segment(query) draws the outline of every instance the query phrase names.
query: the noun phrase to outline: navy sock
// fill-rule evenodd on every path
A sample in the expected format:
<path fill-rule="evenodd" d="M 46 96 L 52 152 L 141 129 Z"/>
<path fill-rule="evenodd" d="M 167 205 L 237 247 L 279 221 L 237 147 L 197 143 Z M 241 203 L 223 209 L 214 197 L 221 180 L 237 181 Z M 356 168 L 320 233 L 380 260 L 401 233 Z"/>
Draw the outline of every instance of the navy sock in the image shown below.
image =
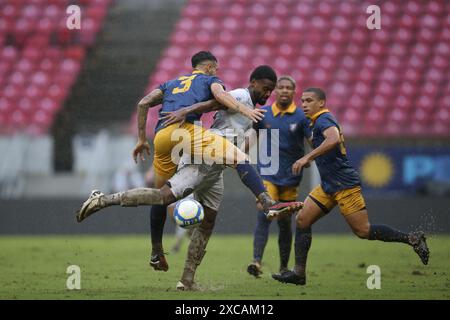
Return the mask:
<path fill-rule="evenodd" d="M 269 228 L 271 223 L 271 221 L 267 219 L 265 214 L 261 211 L 257 213 L 257 222 L 254 233 L 253 250 L 253 257 L 254 261 L 261 262 L 266 244 L 267 244 L 269 232 Z"/>
<path fill-rule="evenodd" d="M 262 180 L 253 166 L 247 163 L 241 163 L 236 166 L 236 169 L 242 182 L 251 190 L 253 194 L 257 197 L 262 193 L 266 191 L 264 186 Z"/>
<path fill-rule="evenodd" d="M 280 261 L 280 268 L 287 268 L 290 256 L 290 253 L 292 245 L 292 237 L 291 220 L 290 216 L 278 220 L 279 232 L 278 243 L 279 247 Z"/>
<path fill-rule="evenodd" d="M 167 205 L 154 205 L 151 207 L 150 214 L 151 239 L 153 250 L 162 251 L 162 244 L 163 232 L 166 219 L 166 215 Z"/>
<path fill-rule="evenodd" d="M 369 240 L 378 240 L 388 242 L 397 242 L 408 243 L 409 245 L 409 238 L 408 234 L 394 229 L 388 226 L 384 225 L 371 225 L 370 227 L 369 236 Z"/>
<path fill-rule="evenodd" d="M 304 273 L 305 268 L 306 270 L 306 265 L 308 253 L 311 245 L 312 239 L 311 227 L 301 229 L 297 227 L 295 235 L 295 244 L 294 248 L 295 254 L 295 271 L 299 272 L 301 269 Z"/>

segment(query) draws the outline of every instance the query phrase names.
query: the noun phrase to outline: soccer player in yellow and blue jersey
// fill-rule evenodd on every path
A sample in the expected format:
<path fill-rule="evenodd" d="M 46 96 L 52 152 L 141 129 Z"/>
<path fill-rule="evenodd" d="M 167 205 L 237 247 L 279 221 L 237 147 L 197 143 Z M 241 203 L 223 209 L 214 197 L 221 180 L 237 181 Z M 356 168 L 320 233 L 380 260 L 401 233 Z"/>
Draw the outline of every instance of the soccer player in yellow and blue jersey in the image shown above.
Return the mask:
<path fill-rule="evenodd" d="M 217 58 L 209 52 L 202 51 L 195 54 L 191 59 L 193 71 L 190 73 L 164 83 L 141 100 L 138 105 L 138 142 L 133 152 L 133 156 L 136 160 L 139 154 L 144 161 L 144 152 L 150 153 L 150 147 L 146 135 L 146 124 L 148 109 L 162 103 L 162 107 L 159 112 L 159 119 L 166 114 L 195 104 L 199 102 L 215 99 L 224 106 L 242 114 L 255 122 L 263 118 L 263 114 L 260 110 L 247 108 L 226 91 L 222 82 L 216 75 L 218 68 Z M 162 125 L 162 120 L 158 120 L 154 142 L 154 166 L 156 183 L 161 185 L 176 172 L 177 164 L 171 156 L 172 149 L 180 142 L 171 138 L 173 133 L 178 129 L 183 129 L 189 132 L 191 139 L 191 152 L 201 152 L 200 156 L 208 156 L 202 153 L 206 146 L 214 147 L 224 142 L 226 149 L 234 149 L 223 138 L 219 138 L 207 130 L 194 124 L 194 122 L 199 121 L 201 114 L 190 114 L 182 124 L 173 124 L 166 127 Z M 224 160 L 232 160 L 228 163 L 235 161 L 245 160 L 244 154 L 238 153 L 237 159 L 230 159 L 228 154 L 223 155 Z"/>
<path fill-rule="evenodd" d="M 302 285 L 306 284 L 306 262 L 312 239 L 311 226 L 338 204 L 341 213 L 352 230 L 360 239 L 377 240 L 388 242 L 399 242 L 411 245 L 420 258 L 423 264 L 427 265 L 429 257 L 429 251 L 424 233 L 420 231 L 407 233 L 396 230 L 386 225 L 370 224 L 365 202 L 361 192 L 361 185 L 358 172 L 352 167 L 348 160 L 341 128 L 335 118 L 326 107 L 326 94 L 321 88 L 309 88 L 304 90 L 301 99 L 304 112 L 311 120 L 313 150 L 295 162 L 292 168 L 294 174 L 299 174 L 306 165 L 315 160 L 321 179 L 321 184 L 311 191 L 302 208 L 296 216 L 295 255 L 296 264 L 293 270 L 279 275 L 273 275 L 273 278 L 281 282 Z"/>
<path fill-rule="evenodd" d="M 273 147 L 278 149 L 278 170 L 273 174 L 264 174 L 264 169 L 272 163 L 262 163 L 258 157 L 258 171 L 269 194 L 274 200 L 284 202 L 296 201 L 298 194 L 298 189 L 302 176 L 293 174 L 291 169 L 293 164 L 304 155 L 304 141 L 310 139 L 311 133 L 309 122 L 302 109 L 297 107 L 294 102 L 294 98 L 296 86 L 295 80 L 289 76 L 279 76 L 275 89 L 276 101 L 271 105 L 261 107 L 266 111 L 264 119 L 253 125 L 255 131 L 267 130 L 266 141 L 271 141 L 271 133 L 279 135 L 276 143 Z M 254 233 L 253 248 L 253 262 L 247 266 L 248 273 L 258 278 L 262 272 L 261 265 L 263 255 L 268 239 L 271 220 L 267 219 L 265 214 L 260 211 L 257 216 L 257 222 Z M 280 215 L 277 220 L 279 231 L 278 241 L 280 258 L 280 273 L 288 271 L 288 264 L 292 243 L 292 215 Z M 267 143 L 267 154 L 273 155 L 271 143 Z"/>

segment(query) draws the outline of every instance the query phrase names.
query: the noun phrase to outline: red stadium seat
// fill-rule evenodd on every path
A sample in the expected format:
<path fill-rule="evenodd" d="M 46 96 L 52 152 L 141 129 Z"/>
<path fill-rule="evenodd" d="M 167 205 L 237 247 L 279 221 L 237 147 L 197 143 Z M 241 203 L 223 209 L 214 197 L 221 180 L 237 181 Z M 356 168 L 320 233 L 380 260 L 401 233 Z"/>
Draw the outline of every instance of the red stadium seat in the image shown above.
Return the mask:
<path fill-rule="evenodd" d="M 342 120 L 346 127 L 350 124 L 350 125 L 354 126 L 359 124 L 361 120 L 361 111 L 357 109 L 348 107 L 348 108 L 345 109 L 342 115 Z"/>
<path fill-rule="evenodd" d="M 408 1 L 408 3 L 406 5 L 405 12 L 416 15 L 419 15 L 422 11 L 423 13 L 423 9 L 421 5 L 421 2 L 416 0 L 417 1 Z"/>
<path fill-rule="evenodd" d="M 39 135 L 46 132 L 51 125 L 53 121 L 53 116 L 50 114 L 42 110 L 38 110 L 31 116 L 31 121 L 33 125 L 29 127 L 29 132 L 36 135 Z"/>
<path fill-rule="evenodd" d="M 405 111 L 398 108 L 394 108 L 390 114 L 389 119 L 394 122 L 398 125 L 401 126 L 405 125 L 408 119 L 408 115 Z"/>
<path fill-rule="evenodd" d="M 13 84 L 9 84 L 3 88 L 3 97 L 9 98 L 11 100 L 9 101 L 14 101 L 18 99 L 20 97 L 21 93 L 20 87 L 12 85 Z"/>
<path fill-rule="evenodd" d="M 25 112 L 19 109 L 17 109 L 11 113 L 10 118 L 10 123 L 14 129 L 21 129 L 25 127 L 28 121 L 27 116 Z"/>
<path fill-rule="evenodd" d="M 395 99 L 394 102 L 394 106 L 399 109 L 408 111 L 407 110 L 412 108 L 413 106 L 413 99 L 406 95 L 398 94 Z"/>
<path fill-rule="evenodd" d="M 382 135 L 390 137 L 399 135 L 403 132 L 405 131 L 404 128 L 404 123 L 400 123 L 396 121 L 391 119 L 383 126 L 384 131 L 382 134 Z"/>
<path fill-rule="evenodd" d="M 9 82 L 10 83 L 16 86 L 24 86 L 28 79 L 25 77 L 24 73 L 23 73 L 19 71 L 15 71 L 10 75 Z"/>
<path fill-rule="evenodd" d="M 13 63 L 18 57 L 18 53 L 17 49 L 11 46 L 8 46 L 4 47 L 1 53 L 1 55 L 2 61 L 6 61 L 8 63 Z"/>
<path fill-rule="evenodd" d="M 36 101 L 34 101 L 31 99 L 27 97 L 24 97 L 17 101 L 17 108 L 15 109 L 18 109 L 22 111 L 27 114 L 35 108 Z"/>
<path fill-rule="evenodd" d="M 275 15 L 284 20 L 284 19 L 288 17 L 290 12 L 287 4 L 280 2 L 276 2 L 272 10 L 273 13 L 275 13 Z"/>
<path fill-rule="evenodd" d="M 411 116 L 411 117 L 410 121 L 418 123 L 422 125 L 427 125 L 431 119 L 431 117 L 430 113 L 425 110 L 421 108 L 416 108 L 418 109 L 415 109 Z"/>
<path fill-rule="evenodd" d="M 35 100 L 39 99 L 43 96 L 45 88 L 41 88 L 35 85 L 28 85 L 25 90 L 25 96 L 33 100 Z"/>
<path fill-rule="evenodd" d="M 55 111 L 59 109 L 59 106 L 57 102 L 56 101 L 49 98 L 45 98 L 39 102 L 39 109 L 43 110 L 49 113 L 49 114 L 53 114 Z"/>
<path fill-rule="evenodd" d="M 0 97 L 0 114 L 8 114 L 12 112 L 14 108 L 12 101 L 13 100 L 8 99 L 5 97 Z"/>
<path fill-rule="evenodd" d="M 450 126 L 450 106 L 449 108 L 447 104 L 447 107 L 442 107 L 437 110 L 438 111 L 434 113 L 433 118 L 436 123 L 440 123 L 447 126 L 447 127 Z"/>
<path fill-rule="evenodd" d="M 416 94 L 416 86 L 410 82 L 406 81 L 403 81 L 399 88 L 399 94 L 402 94 L 406 96 L 412 96 Z"/>

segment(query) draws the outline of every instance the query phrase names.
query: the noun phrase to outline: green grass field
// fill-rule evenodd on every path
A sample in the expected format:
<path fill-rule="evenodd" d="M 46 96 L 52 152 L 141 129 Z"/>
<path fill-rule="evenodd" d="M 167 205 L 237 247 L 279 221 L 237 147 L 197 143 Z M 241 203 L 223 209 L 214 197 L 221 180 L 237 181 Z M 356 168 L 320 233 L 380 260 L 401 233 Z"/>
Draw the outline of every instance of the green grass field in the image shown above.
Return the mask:
<path fill-rule="evenodd" d="M 360 240 L 350 235 L 315 235 L 309 257 L 308 283 L 303 287 L 279 283 L 271 279 L 270 274 L 278 269 L 277 237 L 271 234 L 264 258 L 264 273 L 262 278 L 254 279 L 246 273 L 246 266 L 251 261 L 252 236 L 213 235 L 208 247 L 208 251 L 197 273 L 197 280 L 203 291 L 189 292 L 177 292 L 175 286 L 181 275 L 184 263 L 187 241 L 183 245 L 180 253 L 167 255 L 170 266 L 169 272 L 156 272 L 148 266 L 149 240 L 146 236 L 127 236 L 0 236 L 0 299 L 450 299 L 450 236 L 435 236 L 428 239 L 431 252 L 430 265 L 423 266 L 411 248 L 405 245 Z M 68 265 L 78 265 L 81 269 L 81 290 L 67 290 L 66 285 Z M 365 271 L 368 265 L 378 265 L 381 269 L 381 290 L 368 290 L 365 283 L 370 275 Z M 166 236 L 165 247 L 170 248 L 173 243 L 173 237 Z"/>

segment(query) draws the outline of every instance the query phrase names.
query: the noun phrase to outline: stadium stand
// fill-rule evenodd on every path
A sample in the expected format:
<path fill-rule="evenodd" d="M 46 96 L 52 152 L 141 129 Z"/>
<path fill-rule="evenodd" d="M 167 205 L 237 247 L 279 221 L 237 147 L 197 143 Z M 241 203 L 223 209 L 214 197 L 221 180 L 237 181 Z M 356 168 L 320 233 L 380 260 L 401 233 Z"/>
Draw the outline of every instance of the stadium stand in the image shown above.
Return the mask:
<path fill-rule="evenodd" d="M 248 72 L 258 64 L 270 64 L 281 74 L 291 74 L 298 82 L 298 87 L 317 86 L 325 88 L 328 93 L 330 106 L 343 125 L 347 136 L 354 137 L 448 137 L 450 133 L 450 89 L 449 85 L 450 43 L 450 2 L 437 0 L 427 1 L 382 1 L 380 5 L 382 14 L 381 30 L 369 30 L 366 26 L 368 1 L 303 1 L 287 0 L 279 1 L 207 0 L 190 0 L 185 7 L 173 33 L 168 46 L 162 54 L 155 70 L 150 76 L 146 92 L 150 91 L 161 83 L 190 70 L 190 56 L 198 50 L 210 50 L 218 57 L 220 64 L 219 76 L 223 79 L 228 89 L 246 85 Z M 157 117 L 157 109 L 152 109 L 148 128 L 148 132 L 153 132 Z M 207 114 L 203 120 L 205 125 L 211 125 L 213 114 Z M 135 128 L 136 115 L 132 115 L 132 128 Z"/>
<path fill-rule="evenodd" d="M 101 28 L 111 0 L 80 0 L 75 2 L 60 0 L 12 0 L 0 2 L 0 134 L 10 134 L 21 132 L 37 135 L 47 133 L 54 119 L 55 113 L 61 108 L 76 79 L 83 64 L 87 50 L 93 46 L 98 32 Z M 68 15 L 65 10 L 72 4 L 80 5 L 82 11 L 81 30 L 69 30 L 66 25 Z"/>

